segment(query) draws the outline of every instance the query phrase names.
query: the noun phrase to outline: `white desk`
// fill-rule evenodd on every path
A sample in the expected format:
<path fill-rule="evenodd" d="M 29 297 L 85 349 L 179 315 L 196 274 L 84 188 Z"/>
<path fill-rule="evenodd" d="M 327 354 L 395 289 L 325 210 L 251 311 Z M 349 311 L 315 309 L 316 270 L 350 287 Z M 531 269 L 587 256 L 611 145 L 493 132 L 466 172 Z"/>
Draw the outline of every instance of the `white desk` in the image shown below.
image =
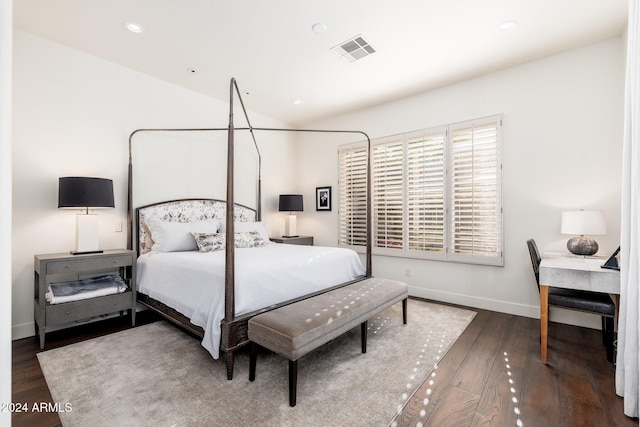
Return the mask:
<path fill-rule="evenodd" d="M 576 257 L 568 254 L 563 256 L 543 256 L 539 268 L 540 294 L 541 351 L 541 362 L 547 364 L 548 307 L 548 288 L 553 287 L 585 290 L 620 295 L 620 271 L 600 268 L 607 258 Z M 616 306 L 620 306 L 617 299 Z"/>

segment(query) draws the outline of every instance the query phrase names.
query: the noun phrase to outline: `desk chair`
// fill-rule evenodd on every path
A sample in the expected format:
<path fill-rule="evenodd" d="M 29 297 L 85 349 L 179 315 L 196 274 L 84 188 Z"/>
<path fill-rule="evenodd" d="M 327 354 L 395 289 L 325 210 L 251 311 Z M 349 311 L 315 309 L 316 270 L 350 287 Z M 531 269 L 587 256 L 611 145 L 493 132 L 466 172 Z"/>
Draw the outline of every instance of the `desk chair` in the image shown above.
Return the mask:
<path fill-rule="evenodd" d="M 548 305 L 552 306 L 600 315 L 602 319 L 603 343 L 606 347 L 607 356 L 607 360 L 612 363 L 614 362 L 614 320 L 616 311 L 614 302 L 608 294 L 587 291 L 549 287 Z M 539 273 L 539 269 L 541 258 L 536 244 L 534 240 L 530 238 L 527 242 L 538 290 L 540 290 Z"/>

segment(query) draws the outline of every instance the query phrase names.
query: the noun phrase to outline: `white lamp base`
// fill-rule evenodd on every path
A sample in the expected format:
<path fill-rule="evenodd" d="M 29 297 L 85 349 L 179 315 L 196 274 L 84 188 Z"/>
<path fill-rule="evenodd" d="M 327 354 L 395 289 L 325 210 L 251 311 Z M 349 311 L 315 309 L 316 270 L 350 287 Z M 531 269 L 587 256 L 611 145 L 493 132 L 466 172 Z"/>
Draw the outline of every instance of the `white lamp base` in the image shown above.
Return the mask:
<path fill-rule="evenodd" d="M 297 233 L 296 227 L 297 221 L 297 219 L 295 214 L 291 214 L 286 217 L 285 222 L 285 235 L 282 237 L 298 237 L 296 233 Z"/>
<path fill-rule="evenodd" d="M 98 249 L 99 235 L 99 229 L 98 214 L 78 214 L 76 217 L 76 246 L 75 250 L 70 252 L 74 255 L 94 253 L 101 253 L 104 252 Z"/>

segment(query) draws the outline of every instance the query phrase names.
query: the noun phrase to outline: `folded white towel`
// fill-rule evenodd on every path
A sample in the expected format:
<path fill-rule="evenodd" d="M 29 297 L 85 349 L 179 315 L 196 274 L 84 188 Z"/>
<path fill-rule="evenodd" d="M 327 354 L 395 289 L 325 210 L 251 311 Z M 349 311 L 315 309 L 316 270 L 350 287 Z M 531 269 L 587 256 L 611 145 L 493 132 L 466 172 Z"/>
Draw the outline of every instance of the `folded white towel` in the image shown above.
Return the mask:
<path fill-rule="evenodd" d="M 97 297 L 125 292 L 128 287 L 121 285 L 118 285 L 109 287 L 90 291 L 83 292 L 76 294 L 65 296 L 55 296 L 51 291 L 51 287 L 45 295 L 47 301 L 51 304 L 56 304 L 69 302 L 93 298 Z"/>

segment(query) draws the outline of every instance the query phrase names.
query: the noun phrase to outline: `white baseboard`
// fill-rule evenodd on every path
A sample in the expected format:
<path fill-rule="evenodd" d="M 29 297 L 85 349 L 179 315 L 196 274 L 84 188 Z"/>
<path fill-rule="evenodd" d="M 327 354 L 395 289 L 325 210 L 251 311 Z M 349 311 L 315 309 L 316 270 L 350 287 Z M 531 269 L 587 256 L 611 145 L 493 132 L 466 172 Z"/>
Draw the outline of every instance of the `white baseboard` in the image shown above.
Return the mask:
<path fill-rule="evenodd" d="M 409 286 L 409 294 L 413 296 L 475 308 L 538 319 L 540 318 L 540 310 L 539 305 L 527 305 L 504 301 L 459 294 L 413 286 Z M 601 329 L 601 322 L 600 317 L 590 314 L 569 310 L 554 308 L 550 310 L 550 321 L 595 329 Z"/>
<path fill-rule="evenodd" d="M 31 337 L 35 335 L 35 326 L 33 321 L 18 325 L 14 325 L 12 328 L 12 340 L 16 340 L 24 338 Z"/>

